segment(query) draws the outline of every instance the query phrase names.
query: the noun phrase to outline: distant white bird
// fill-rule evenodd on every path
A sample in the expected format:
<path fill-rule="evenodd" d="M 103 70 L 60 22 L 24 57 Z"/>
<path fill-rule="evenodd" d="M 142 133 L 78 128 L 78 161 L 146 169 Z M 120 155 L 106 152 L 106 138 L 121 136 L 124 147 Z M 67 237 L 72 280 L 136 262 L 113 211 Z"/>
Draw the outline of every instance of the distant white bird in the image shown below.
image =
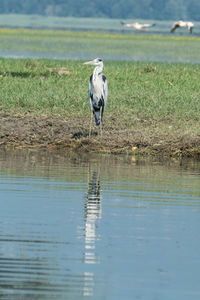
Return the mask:
<path fill-rule="evenodd" d="M 126 23 L 122 21 L 121 20 L 121 24 L 124 26 L 128 27 L 132 27 L 137 30 L 145 30 L 156 25 L 155 23 L 151 24 L 141 24 L 137 22 L 135 23 Z"/>
<path fill-rule="evenodd" d="M 194 24 L 191 22 L 185 22 L 180 20 L 176 22 L 175 22 L 172 27 L 171 29 L 171 33 L 175 32 L 176 29 L 180 27 L 183 27 L 188 28 L 188 29 L 191 34 L 194 27 Z"/>
<path fill-rule="evenodd" d="M 102 59 L 98 58 L 95 59 L 84 63 L 85 64 L 89 65 L 93 65 L 96 67 L 95 68 L 92 75 L 90 76 L 88 94 L 89 92 L 89 97 L 91 109 L 91 114 L 90 127 L 89 136 L 91 135 L 92 115 L 93 114 L 95 118 L 95 122 L 98 127 L 100 124 L 100 129 L 101 135 L 102 137 L 102 124 L 104 123 L 103 116 L 104 111 L 107 103 L 108 91 L 108 85 L 106 77 L 103 74 L 103 63 Z"/>

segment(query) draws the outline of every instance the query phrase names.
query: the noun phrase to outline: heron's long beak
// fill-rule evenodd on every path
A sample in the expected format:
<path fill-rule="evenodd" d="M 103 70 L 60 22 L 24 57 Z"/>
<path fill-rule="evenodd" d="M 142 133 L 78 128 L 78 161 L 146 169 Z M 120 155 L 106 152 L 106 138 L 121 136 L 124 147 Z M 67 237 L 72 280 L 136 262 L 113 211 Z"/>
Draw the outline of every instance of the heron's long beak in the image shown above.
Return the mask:
<path fill-rule="evenodd" d="M 89 62 L 85 62 L 82 64 L 89 65 L 93 65 L 94 62 L 92 61 L 87 61 Z"/>

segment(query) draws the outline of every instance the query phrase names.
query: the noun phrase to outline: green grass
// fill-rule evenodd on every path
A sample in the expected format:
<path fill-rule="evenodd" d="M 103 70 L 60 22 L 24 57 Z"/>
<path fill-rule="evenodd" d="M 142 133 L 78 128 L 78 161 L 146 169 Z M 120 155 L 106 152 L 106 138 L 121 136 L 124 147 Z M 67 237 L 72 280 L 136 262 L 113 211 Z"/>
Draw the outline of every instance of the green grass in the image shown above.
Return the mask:
<path fill-rule="evenodd" d="M 132 123 L 136 119 L 173 119 L 184 123 L 187 119 L 198 123 L 200 120 L 200 107 L 199 103 L 200 87 L 199 83 L 200 71 L 200 66 L 197 64 L 183 64 L 127 62 L 106 61 L 104 70 L 109 82 L 109 99 L 106 114 L 116 116 L 122 120 Z M 16 112 L 27 112 L 45 114 L 57 114 L 68 117 L 85 116 L 89 114 L 89 106 L 87 93 L 89 77 L 93 69 L 82 64 L 82 61 L 59 61 L 43 59 L 39 60 L 33 59 L 0 59 L 0 101 L 1 109 Z M 62 76 L 48 71 L 49 67 L 66 67 L 71 74 Z"/>
<path fill-rule="evenodd" d="M 28 59 L 0 58 L 0 111 L 12 114 L 27 114 L 26 122 L 29 122 L 31 118 L 30 114 L 40 116 L 60 116 L 59 121 L 65 120 L 71 126 L 67 135 L 72 136 L 82 131 L 83 136 L 87 133 L 90 115 L 90 109 L 88 97 L 88 81 L 94 67 L 83 65 L 84 61 L 98 56 L 104 59 L 104 72 L 107 77 L 109 85 L 109 92 L 108 103 L 105 113 L 105 145 L 101 147 L 106 147 L 122 151 L 136 145 L 140 145 L 144 147 L 168 147 L 169 152 L 174 149 L 189 147 L 199 154 L 200 122 L 200 107 L 199 103 L 200 87 L 199 83 L 200 71 L 200 65 L 194 62 L 199 61 L 200 45 L 200 38 L 192 36 L 142 35 L 134 35 L 93 32 L 81 32 L 58 30 L 5 29 L 0 29 L 0 55 L 13 56 L 30 56 L 68 58 L 61 60 L 43 58 L 39 59 L 33 58 Z M 71 74 L 61 75 L 49 71 L 49 68 L 57 68 L 66 67 Z"/>
<path fill-rule="evenodd" d="M 88 81 L 93 69 L 91 66 L 83 65 L 83 61 L 52 60 L 44 59 L 0 59 L 0 108 L 1 116 L 6 119 L 15 120 L 17 129 L 24 123 L 19 121 L 23 117 L 24 122 L 35 128 L 33 121 L 36 115 L 38 122 L 44 119 L 54 119 L 54 128 L 56 133 L 56 124 L 63 128 L 63 120 L 67 125 L 64 132 L 60 131 L 59 141 L 66 140 L 65 133 L 69 136 L 80 134 L 80 140 L 73 139 L 74 144 L 69 140 L 69 147 L 82 148 L 82 142 L 81 137 L 86 137 L 87 144 L 83 144 L 83 150 L 87 147 L 97 151 L 107 151 L 130 151 L 133 146 L 143 147 L 148 154 L 158 148 L 174 155 L 182 153 L 182 149 L 187 149 L 184 155 L 194 155 L 199 154 L 200 122 L 200 107 L 199 103 L 200 87 L 199 83 L 200 69 L 200 64 L 131 62 L 121 61 L 106 61 L 104 71 L 109 83 L 109 93 L 108 102 L 105 113 L 104 144 L 100 143 L 95 144 L 95 137 L 88 143 L 87 135 L 90 116 L 90 108 L 88 96 Z M 60 75 L 47 69 L 65 67 L 71 74 Z M 2 136 L 13 134 L 12 126 L 6 132 L 7 128 L 2 129 Z M 43 143 L 43 136 L 47 136 L 43 131 L 41 139 L 37 136 L 37 141 Z M 57 139 L 52 130 L 51 135 L 51 142 Z M 32 131 L 27 131 L 26 135 L 33 135 Z"/>

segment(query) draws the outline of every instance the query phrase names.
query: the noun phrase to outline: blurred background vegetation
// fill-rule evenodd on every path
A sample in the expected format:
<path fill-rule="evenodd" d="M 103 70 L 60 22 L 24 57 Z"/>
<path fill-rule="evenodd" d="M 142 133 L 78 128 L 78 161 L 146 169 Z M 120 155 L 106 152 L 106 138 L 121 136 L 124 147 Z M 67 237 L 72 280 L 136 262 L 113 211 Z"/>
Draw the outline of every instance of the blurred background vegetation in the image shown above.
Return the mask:
<path fill-rule="evenodd" d="M 111 1 L 103 0 L 0 0 L 0 10 L 1 14 L 36 14 L 48 16 L 77 17 L 89 17 L 112 18 L 126 18 L 124 19 L 133 18 L 145 19 L 164 20 L 185 19 L 196 21 L 200 20 L 200 0 L 125 0 L 109 0 Z"/>

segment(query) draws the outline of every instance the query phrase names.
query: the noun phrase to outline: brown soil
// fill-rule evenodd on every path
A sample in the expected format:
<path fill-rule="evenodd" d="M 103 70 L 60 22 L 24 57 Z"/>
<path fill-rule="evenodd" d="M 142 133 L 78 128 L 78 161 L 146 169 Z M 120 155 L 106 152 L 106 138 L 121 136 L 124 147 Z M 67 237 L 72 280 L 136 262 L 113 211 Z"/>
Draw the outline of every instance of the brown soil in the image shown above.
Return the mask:
<path fill-rule="evenodd" d="M 45 148 L 51 150 L 63 148 L 67 150 L 118 153 L 130 153 L 132 152 L 142 154 L 157 154 L 175 156 L 191 156 L 200 157 L 200 137 L 195 137 L 191 135 L 180 136 L 178 132 L 175 134 L 163 133 L 157 133 L 155 128 L 148 124 L 143 127 L 137 127 L 137 129 L 116 128 L 116 126 L 105 126 L 102 139 L 98 133 L 97 128 L 94 128 L 92 136 L 89 138 L 88 134 L 89 130 L 89 121 L 84 119 L 68 119 L 58 116 L 34 116 L 29 114 L 21 115 L 14 115 L 7 113 L 0 113 L 0 146 L 29 147 Z"/>

